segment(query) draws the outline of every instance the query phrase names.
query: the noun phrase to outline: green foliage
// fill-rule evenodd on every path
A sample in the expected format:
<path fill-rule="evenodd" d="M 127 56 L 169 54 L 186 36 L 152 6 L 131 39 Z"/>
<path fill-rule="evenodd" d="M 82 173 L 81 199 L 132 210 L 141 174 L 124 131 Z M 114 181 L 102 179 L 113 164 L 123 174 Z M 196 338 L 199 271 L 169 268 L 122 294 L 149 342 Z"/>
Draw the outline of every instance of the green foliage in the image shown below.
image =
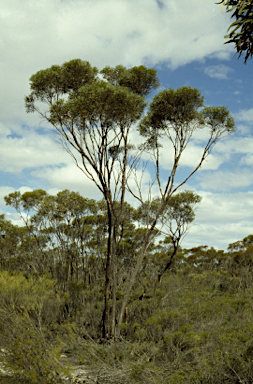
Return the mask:
<path fill-rule="evenodd" d="M 236 18 L 231 24 L 228 29 L 228 31 L 231 30 L 229 34 L 224 37 L 228 39 L 225 44 L 231 43 L 235 44 L 235 47 L 239 56 L 240 57 L 244 52 L 245 56 L 244 63 L 246 63 L 249 57 L 252 57 L 253 53 L 253 5 L 252 0 L 223 0 L 216 4 L 220 4 L 223 3 L 223 7 L 225 4 L 226 12 L 232 12 L 231 18 Z"/>
<path fill-rule="evenodd" d="M 1 366 L 15 374 L 9 381 L 22 379 L 24 383 L 35 384 L 60 383 L 61 375 L 68 374 L 59 357 L 63 350 L 73 364 L 84 364 L 90 376 L 106 383 L 152 383 L 195 384 L 253 382 L 252 358 L 253 354 L 252 324 L 253 290 L 252 267 L 252 235 L 230 245 L 227 253 L 204 247 L 198 247 L 188 250 L 182 250 L 180 262 L 174 269 L 170 269 L 160 282 L 154 297 L 153 288 L 157 275 L 154 271 L 157 265 L 158 254 L 169 248 L 171 243 L 166 238 L 158 245 L 150 249 L 130 297 L 121 331 L 121 340 L 105 343 L 100 340 L 100 321 L 103 308 L 103 281 L 95 274 L 100 258 L 94 254 L 88 258 L 92 277 L 85 289 L 82 282 L 84 276 L 80 271 L 68 285 L 68 293 L 64 291 L 58 282 L 47 277 L 46 270 L 43 276 L 32 275 L 28 278 L 21 273 L 2 271 L 0 275 L 0 346 L 5 352 L 1 354 Z M 44 196 L 40 203 L 39 210 L 33 216 L 41 215 L 46 218 L 46 204 L 56 211 L 49 213 L 60 226 L 65 221 L 74 226 L 85 217 L 86 211 L 88 222 L 97 223 L 94 215 L 90 215 L 97 205 L 93 202 L 75 199 L 76 195 L 63 191 L 48 202 L 49 196 Z M 134 226 L 131 230 L 132 210 L 128 206 L 127 220 L 122 228 L 123 233 L 126 227 L 126 240 L 134 234 Z M 118 272 L 119 286 L 122 290 L 124 286 L 123 278 L 128 266 L 123 261 Z M 2 229 L 6 236 L 13 231 L 12 226 L 2 218 Z M 63 312 L 68 306 L 69 316 L 64 317 Z M 119 305 L 123 292 L 117 298 Z M 127 249 L 132 252 L 134 243 Z M 70 309 L 77 302 L 75 311 Z"/>
<path fill-rule="evenodd" d="M 145 104 L 143 98 L 137 95 L 130 93 L 125 88 L 116 88 L 108 83 L 100 81 L 93 84 L 88 84 L 82 87 L 79 91 L 78 97 L 71 98 L 66 102 L 62 99 L 56 102 L 51 108 L 50 123 L 55 124 L 63 123 L 67 126 L 70 124 L 75 124 L 79 129 L 83 129 L 83 133 L 91 127 L 98 127 L 99 124 L 112 128 L 117 124 L 130 124 L 139 118 L 144 108 Z"/>
<path fill-rule="evenodd" d="M 21 241 L 23 241 L 26 237 L 26 232 L 24 228 L 21 228 L 14 225 L 9 221 L 5 219 L 4 215 L 0 215 L 0 239 L 1 237 L 0 246 L 0 263 L 1 267 L 7 270 L 19 270 L 22 263 L 22 253 L 19 246 Z"/>
<path fill-rule="evenodd" d="M 234 129 L 235 124 L 234 120 L 230 115 L 229 111 L 227 107 L 222 106 L 220 107 L 204 107 L 200 114 L 201 124 L 205 125 L 210 129 L 211 135 L 217 137 L 217 138 L 225 134 L 227 134 L 235 132 L 235 127 Z"/>
<path fill-rule="evenodd" d="M 147 96 L 151 90 L 159 87 L 159 82 L 156 76 L 156 70 L 152 69 L 148 69 L 143 66 L 137 66 L 127 69 L 120 65 L 119 65 L 114 68 L 108 66 L 104 68 L 101 72 L 106 80 L 115 86 L 127 87 L 130 91 L 142 96 Z"/>
<path fill-rule="evenodd" d="M 31 94 L 25 98 L 26 104 L 27 112 L 33 112 L 36 110 L 35 103 L 37 101 L 47 102 L 51 105 L 63 95 L 72 92 L 73 94 L 77 94 L 80 87 L 88 83 L 96 81 L 96 77 L 98 72 L 97 68 L 93 67 L 87 62 L 77 59 L 66 63 L 61 66 L 55 65 L 48 69 L 39 71 L 30 78 Z"/>
<path fill-rule="evenodd" d="M 59 361 L 60 354 L 58 349 L 50 347 L 45 342 L 44 336 L 35 330 L 30 329 L 25 322 L 20 321 L 17 328 L 16 326 L 14 331 L 18 332 L 8 349 L 8 352 L 3 363 L 4 367 L 11 371 L 15 375 L 31 383 L 37 384 L 47 384 L 52 383 L 59 384 L 61 380 L 60 374 L 66 373 L 69 371 L 63 368 L 62 364 Z"/>
<path fill-rule="evenodd" d="M 202 127 L 209 128 L 210 132 L 210 139 L 205 149 L 204 156 L 211 148 L 216 141 L 226 133 L 230 133 L 234 131 L 234 119 L 230 116 L 226 107 L 205 107 L 200 111 L 203 106 L 204 99 L 200 92 L 194 88 L 184 86 L 176 90 L 171 89 L 165 90 L 155 96 L 149 106 L 149 110 L 145 117 L 143 117 L 139 127 L 139 131 L 142 136 L 146 138 L 146 143 L 141 146 L 148 149 L 162 147 L 161 139 L 167 136 L 172 143 L 176 153 L 175 162 L 177 163 L 183 150 L 184 150 L 196 129 Z"/>
<path fill-rule="evenodd" d="M 59 340 L 55 339 L 51 330 L 55 325 L 59 311 L 58 297 L 55 293 L 55 282 L 45 277 L 36 280 L 31 278 L 27 279 L 21 274 L 10 274 L 7 272 L 0 272 L 0 321 L 1 347 L 7 350 L 1 357 L 1 363 L 6 370 L 31 383 L 37 384 L 58 383 L 61 381 L 60 375 L 67 372 L 58 359 L 63 344 Z"/>
<path fill-rule="evenodd" d="M 159 219 L 159 223 L 160 222 L 168 228 L 168 235 L 174 238 L 176 233 L 175 234 L 174 228 L 179 228 L 182 234 L 185 232 L 188 225 L 194 221 L 195 215 L 194 210 L 197 204 L 201 202 L 201 197 L 194 193 L 190 191 L 184 191 L 170 197 L 166 203 L 165 209 Z M 155 219 L 158 208 L 161 203 L 161 198 L 154 198 L 151 202 L 147 201 L 140 205 L 137 209 L 135 215 L 136 219 L 140 221 L 145 225 L 152 223 Z"/>

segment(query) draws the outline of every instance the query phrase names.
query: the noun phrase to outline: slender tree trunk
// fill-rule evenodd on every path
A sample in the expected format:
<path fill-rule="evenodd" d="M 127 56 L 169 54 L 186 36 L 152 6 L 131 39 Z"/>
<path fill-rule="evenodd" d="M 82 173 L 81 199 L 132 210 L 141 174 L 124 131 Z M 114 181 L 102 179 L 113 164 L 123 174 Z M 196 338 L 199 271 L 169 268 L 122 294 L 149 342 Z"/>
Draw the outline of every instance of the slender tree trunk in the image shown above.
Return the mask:
<path fill-rule="evenodd" d="M 124 214 L 125 192 L 126 190 L 126 174 L 127 164 L 128 142 L 128 137 L 129 129 L 128 127 L 127 134 L 124 138 L 124 149 L 123 164 L 121 176 L 121 191 L 120 206 L 119 211 L 116 218 L 114 209 L 113 212 L 115 221 L 114 222 L 113 240 L 112 259 L 112 338 L 115 339 L 119 334 L 116 323 L 116 290 L 117 284 L 116 279 L 117 271 L 117 262 L 116 258 L 117 244 L 117 238 L 120 224 L 121 224 L 122 217 Z"/>
<path fill-rule="evenodd" d="M 113 339 L 116 337 L 116 289 L 116 235 L 116 229 L 114 224 L 113 235 L 112 244 L 111 261 L 111 265 L 112 285 L 112 312 L 111 335 Z"/>
<path fill-rule="evenodd" d="M 174 258 L 177 253 L 179 244 L 177 242 L 173 242 L 173 253 L 171 254 L 169 262 L 166 265 L 159 273 L 156 281 L 154 287 L 153 295 L 154 297 L 156 296 L 156 292 L 157 284 L 160 283 L 162 275 L 171 267 L 172 263 Z"/>
<path fill-rule="evenodd" d="M 108 234 L 107 251 L 106 268 L 105 275 L 105 279 L 104 300 L 104 308 L 102 318 L 102 337 L 104 340 L 107 336 L 107 334 L 106 329 L 108 332 L 108 305 L 110 290 L 110 282 L 111 256 L 112 234 L 112 219 L 111 210 L 108 203 L 107 202 L 108 220 Z"/>
<path fill-rule="evenodd" d="M 135 282 L 137 274 L 141 265 L 142 261 L 144 257 L 148 246 L 151 233 L 145 238 L 145 239 L 141 249 L 137 258 L 136 264 L 134 269 L 130 277 L 127 288 L 126 288 L 124 296 L 122 302 L 117 324 L 117 337 L 120 336 L 120 325 L 122 324 L 125 311 L 130 293 L 131 290 Z"/>
<path fill-rule="evenodd" d="M 156 215 L 156 217 L 151 226 L 147 231 L 141 248 L 138 255 L 134 269 L 131 274 L 128 283 L 122 302 L 121 307 L 118 318 L 116 334 L 117 334 L 117 337 L 120 336 L 120 326 L 122 323 L 124 315 L 128 301 L 130 293 L 131 290 L 136 280 L 136 277 L 139 271 L 141 265 L 144 258 L 154 229 L 155 229 L 157 222 L 158 219 L 164 210 L 168 196 L 166 199 L 162 200 L 162 201 Z"/>
<path fill-rule="evenodd" d="M 174 258 L 177 253 L 179 245 L 178 243 L 173 243 L 173 252 L 168 263 L 166 265 L 164 269 L 163 267 L 163 270 L 159 273 L 158 278 L 158 282 L 160 282 L 162 276 L 171 266 Z"/>

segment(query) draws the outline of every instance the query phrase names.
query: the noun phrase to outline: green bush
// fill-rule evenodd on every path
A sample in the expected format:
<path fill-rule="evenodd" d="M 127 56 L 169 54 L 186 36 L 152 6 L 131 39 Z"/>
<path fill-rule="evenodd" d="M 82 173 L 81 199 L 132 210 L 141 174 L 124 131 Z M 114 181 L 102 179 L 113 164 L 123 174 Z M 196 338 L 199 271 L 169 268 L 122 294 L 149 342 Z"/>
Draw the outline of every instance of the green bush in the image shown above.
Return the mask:
<path fill-rule="evenodd" d="M 1 347 L 7 350 L 1 357 L 1 363 L 6 370 L 10 371 L 18 377 L 32 384 L 37 384 L 60 383 L 60 375 L 67 373 L 64 368 L 58 360 L 62 346 L 59 335 L 55 336 L 54 330 L 57 318 L 58 299 L 54 288 L 55 282 L 45 277 L 38 279 L 27 279 L 21 274 L 10 274 L 7 272 L 0 272 L 0 339 Z"/>

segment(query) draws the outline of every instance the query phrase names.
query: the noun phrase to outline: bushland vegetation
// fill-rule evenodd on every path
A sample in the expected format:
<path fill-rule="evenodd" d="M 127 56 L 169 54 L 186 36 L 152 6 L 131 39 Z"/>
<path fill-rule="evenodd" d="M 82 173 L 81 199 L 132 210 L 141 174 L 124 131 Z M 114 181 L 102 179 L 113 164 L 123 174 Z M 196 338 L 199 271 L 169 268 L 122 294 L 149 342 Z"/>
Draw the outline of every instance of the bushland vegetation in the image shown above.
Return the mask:
<path fill-rule="evenodd" d="M 22 195 L 17 192 L 6 197 L 6 202 L 15 207 L 24 220 L 24 226 L 15 226 L 3 216 L 0 217 L 0 328 L 1 368 L 5 373 L 1 380 L 5 383 L 62 383 L 70 374 L 72 366 L 85 366 L 91 377 L 90 382 L 105 383 L 167 383 L 171 384 L 236 383 L 251 383 L 253 379 L 253 310 L 253 235 L 229 245 L 227 252 L 204 246 L 189 249 L 175 248 L 173 235 L 179 222 L 186 228 L 194 220 L 194 209 L 199 200 L 196 195 L 188 191 L 175 196 L 174 203 L 169 206 L 171 230 L 165 234 L 157 229 L 144 258 L 140 271 L 130 295 L 121 326 L 120 336 L 116 338 L 109 334 L 104 339 L 102 330 L 103 320 L 104 284 L 107 255 L 108 222 L 105 202 L 86 199 L 76 193 L 65 190 L 55 196 L 47 195 L 45 191 L 37 190 Z M 143 223 L 144 212 L 125 204 L 119 233 L 121 237 L 116 252 L 116 314 L 120 309 L 127 277 L 135 262 L 146 229 Z M 112 293 L 110 291 L 108 317 L 112 317 Z M 10 372 L 12 376 L 6 376 L 6 372 Z"/>
<path fill-rule="evenodd" d="M 77 59 L 36 72 L 30 79 L 30 93 L 25 99 L 27 112 L 36 113 L 52 127 L 63 147 L 86 177 L 92 181 L 103 197 L 101 201 L 87 199 L 76 193 L 65 190 L 52 197 L 40 189 L 25 193 L 15 192 L 5 197 L 6 203 L 20 214 L 24 224 L 19 228 L 0 216 L 0 267 L 0 307 L 1 359 L 4 372 L 14 375 L 15 379 L 31 384 L 61 383 L 66 379 L 73 364 L 83 365 L 91 375 L 90 382 L 103 383 L 168 383 L 251 382 L 251 372 L 249 335 L 251 331 L 251 291 L 250 238 L 230 248 L 228 254 L 203 247 L 190 250 L 180 249 L 180 243 L 194 219 L 195 209 L 201 198 L 191 191 L 183 191 L 182 187 L 200 168 L 218 141 L 235 131 L 235 123 L 226 107 L 204 106 L 204 99 L 199 90 L 185 86 L 178 89 L 165 89 L 155 95 L 149 104 L 146 98 L 159 87 L 156 70 L 141 66 L 128 69 L 120 65 L 114 68 L 106 67 L 100 71 L 85 61 Z M 196 145 L 198 156 L 195 163 L 185 168 L 182 158 L 191 143 Z M 169 165 L 165 167 L 162 147 L 166 147 Z M 135 202 L 135 209 L 127 203 L 129 195 Z M 143 183 L 143 178 L 148 175 L 150 183 Z"/>

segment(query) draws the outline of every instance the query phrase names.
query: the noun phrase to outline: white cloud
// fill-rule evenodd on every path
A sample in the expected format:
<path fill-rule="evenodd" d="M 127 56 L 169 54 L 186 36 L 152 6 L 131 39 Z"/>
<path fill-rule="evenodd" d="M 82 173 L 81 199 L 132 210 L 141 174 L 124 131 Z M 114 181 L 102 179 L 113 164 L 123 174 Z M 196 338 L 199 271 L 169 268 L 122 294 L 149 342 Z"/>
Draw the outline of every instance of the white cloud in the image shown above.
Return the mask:
<path fill-rule="evenodd" d="M 65 166 L 59 167 L 46 167 L 41 170 L 32 171 L 31 175 L 35 177 L 40 178 L 46 181 L 51 184 L 49 188 L 52 194 L 61 190 L 68 189 L 72 191 L 78 192 L 88 198 L 100 199 L 103 197 L 93 182 L 86 177 L 83 173 L 75 164 L 71 162 Z"/>
<path fill-rule="evenodd" d="M 253 232 L 253 192 L 248 192 L 244 193 L 240 192 L 236 193 L 212 193 L 201 190 L 195 192 L 202 196 L 202 200 L 196 212 L 196 220 L 184 240 L 182 245 L 185 247 L 194 247 L 200 245 L 214 246 L 220 249 L 226 249 L 228 244 L 244 238 Z"/>
<path fill-rule="evenodd" d="M 4 124 L 0 123 L 0 136 L 2 141 L 2 138 L 6 137 L 11 134 L 11 130 L 10 128 L 5 126 Z"/>
<path fill-rule="evenodd" d="M 222 64 L 219 65 L 211 66 L 205 68 L 204 71 L 205 74 L 212 78 L 223 79 L 228 79 L 228 76 L 233 70 L 229 67 Z"/>
<path fill-rule="evenodd" d="M 233 135 L 230 137 L 225 139 L 218 142 L 214 149 L 214 151 L 220 154 L 241 154 L 250 153 L 252 152 L 253 144 L 253 137 L 249 136 L 243 137 L 233 136 Z"/>
<path fill-rule="evenodd" d="M 0 133 L 1 138 L 0 155 L 1 160 L 0 165 L 0 170 L 17 174 L 24 169 L 27 168 L 41 167 L 47 165 L 65 163 L 69 161 L 69 155 L 61 148 L 60 143 L 56 141 L 56 136 L 52 135 L 48 132 L 47 134 L 41 134 L 37 131 L 28 129 L 22 129 L 22 136 L 17 135 L 16 133 L 12 134 L 8 131 L 9 135 Z M 19 133 L 18 127 L 15 131 Z"/>
<path fill-rule="evenodd" d="M 203 219 L 208 217 L 208 222 L 213 223 L 219 221 L 226 223 L 237 221 L 248 220 L 253 219 L 253 211 L 248 208 L 253 208 L 253 192 L 223 193 L 213 193 L 201 190 L 199 193 L 202 197 L 201 203 L 197 213 L 199 218 Z"/>
<path fill-rule="evenodd" d="M 55 194 L 60 191 L 66 189 L 72 190 L 78 192 L 84 196 L 89 198 L 102 199 L 102 195 L 95 183 L 86 176 L 71 160 L 69 164 L 59 167 L 45 167 L 40 170 L 31 171 L 32 176 L 45 180 L 49 184 L 48 193 Z M 134 173 L 131 173 L 128 180 L 128 184 L 133 192 L 138 196 L 139 194 L 138 185 L 136 184 L 136 180 L 141 184 L 142 188 L 143 198 L 144 200 L 148 198 L 149 190 L 149 186 L 152 185 L 152 179 L 147 169 L 138 169 L 136 172 L 136 179 Z M 136 199 L 130 194 L 128 194 L 128 199 L 131 204 L 136 204 Z M 153 196 L 157 188 L 152 188 Z M 113 192 L 113 185 L 112 190 Z"/>
<path fill-rule="evenodd" d="M 181 165 L 195 168 L 198 164 L 202 157 L 203 151 L 203 147 L 192 144 L 190 144 L 185 151 L 182 156 L 181 163 Z M 216 154 L 211 154 L 208 155 L 208 156 L 201 166 L 201 170 L 214 170 L 218 169 L 221 164 L 228 160 L 228 156 L 226 155 L 220 156 Z"/>
<path fill-rule="evenodd" d="M 207 221 L 203 222 L 197 220 L 192 226 L 183 241 L 181 245 L 185 248 L 190 248 L 202 245 L 206 245 L 214 248 L 226 250 L 229 244 L 242 239 L 248 235 L 253 233 L 252 226 L 253 228 L 253 224 L 252 220 L 234 221 L 235 222 L 223 223 L 222 221 L 218 221 L 211 224 Z M 208 210 L 207 214 L 211 213 Z"/>
<path fill-rule="evenodd" d="M 243 168 L 237 169 L 239 168 L 232 170 L 221 171 L 216 171 L 215 174 L 208 172 L 210 173 L 201 174 L 199 173 L 196 178 L 199 182 L 199 184 L 202 188 L 206 190 L 217 191 L 228 191 L 233 188 L 245 188 L 251 186 L 253 183 L 253 174 L 251 169 L 245 168 L 244 170 Z"/>
<path fill-rule="evenodd" d="M 253 124 L 253 108 L 249 109 L 244 109 L 242 110 L 238 113 L 234 115 L 234 117 L 235 119 L 243 121 L 249 123 Z"/>
<path fill-rule="evenodd" d="M 240 165 L 246 165 L 250 166 L 251 165 L 252 167 L 253 163 L 253 154 L 251 153 L 246 154 L 248 155 L 242 156 L 242 158 L 240 160 Z"/>
<path fill-rule="evenodd" d="M 0 68 L 1 94 L 0 99 L 0 114 L 2 121 L 14 122 L 19 121 L 39 122 L 32 115 L 26 116 L 23 100 L 24 96 L 29 93 L 29 77 L 38 70 L 76 58 L 87 60 L 100 68 L 106 65 L 113 65 L 122 64 L 127 66 L 144 64 L 153 65 L 163 62 L 174 68 L 196 60 L 201 60 L 214 54 L 220 54 L 230 57 L 231 47 L 223 45 L 223 37 L 229 24 L 229 16 L 224 12 L 220 12 L 219 7 L 211 0 L 206 0 L 204 7 L 202 0 L 192 0 L 186 2 L 182 0 L 165 0 L 163 8 L 158 6 L 156 0 L 88 0 L 84 1 L 78 0 L 67 1 L 55 0 L 46 0 L 42 2 L 38 0 L 10 0 L 1 3 L 0 8 L 1 17 L 0 50 L 1 59 Z"/>
<path fill-rule="evenodd" d="M 242 124 L 238 124 L 237 126 L 236 124 L 236 128 L 239 135 L 240 134 L 244 136 L 250 136 L 250 135 L 252 131 L 251 127 L 248 125 Z"/>
<path fill-rule="evenodd" d="M 206 136 L 204 132 L 202 136 L 201 133 L 193 141 L 189 142 L 180 159 L 179 166 L 194 168 L 198 165 L 202 157 L 205 145 L 206 145 L 208 135 Z M 217 151 L 213 151 L 202 164 L 201 170 L 214 170 L 218 169 L 220 165 L 229 160 L 230 154 L 228 151 L 222 152 L 222 154 Z M 160 151 L 161 155 L 160 164 L 165 169 L 169 169 L 173 165 L 174 157 L 174 151 L 172 145 L 168 139 L 163 139 L 163 146 Z"/>
<path fill-rule="evenodd" d="M 11 193 L 15 192 L 15 189 L 11 187 L 5 186 L 1 186 L 0 189 L 0 205 L 1 207 L 5 207 L 5 204 L 4 197 Z M 3 211 L 2 213 L 4 213 Z"/>

